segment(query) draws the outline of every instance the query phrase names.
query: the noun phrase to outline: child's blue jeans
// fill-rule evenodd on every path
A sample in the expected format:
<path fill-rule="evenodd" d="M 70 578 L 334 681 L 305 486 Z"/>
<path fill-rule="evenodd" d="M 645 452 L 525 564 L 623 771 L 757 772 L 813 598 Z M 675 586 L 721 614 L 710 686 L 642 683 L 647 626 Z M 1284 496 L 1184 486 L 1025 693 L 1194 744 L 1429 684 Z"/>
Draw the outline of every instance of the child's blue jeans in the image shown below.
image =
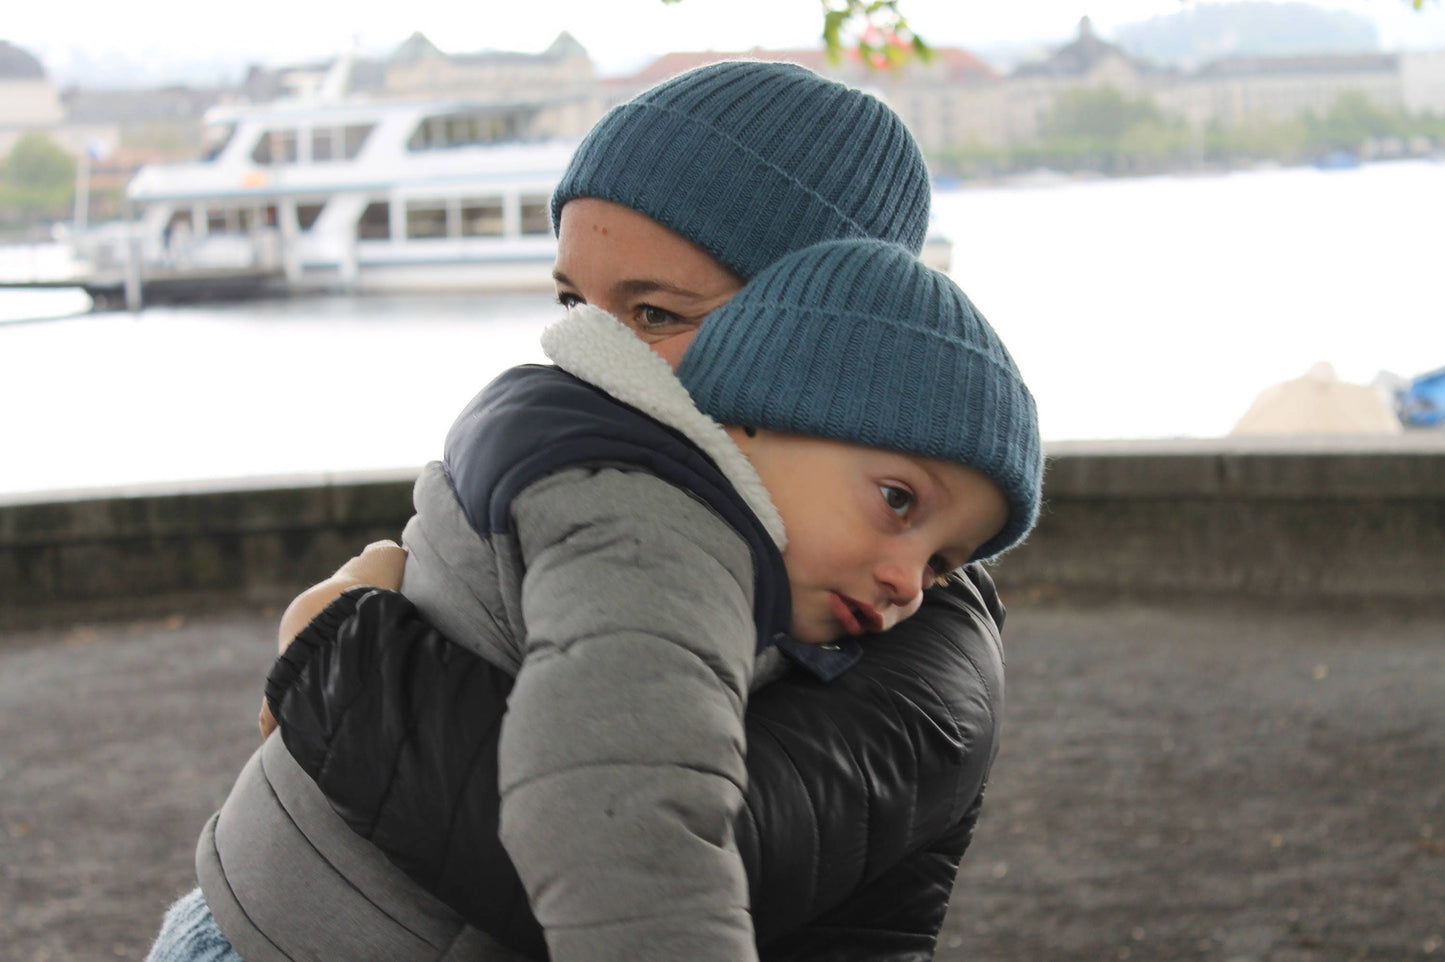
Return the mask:
<path fill-rule="evenodd" d="M 241 957 L 222 934 L 199 888 L 197 888 L 174 903 L 165 915 L 160 932 L 145 962 L 243 962 Z"/>

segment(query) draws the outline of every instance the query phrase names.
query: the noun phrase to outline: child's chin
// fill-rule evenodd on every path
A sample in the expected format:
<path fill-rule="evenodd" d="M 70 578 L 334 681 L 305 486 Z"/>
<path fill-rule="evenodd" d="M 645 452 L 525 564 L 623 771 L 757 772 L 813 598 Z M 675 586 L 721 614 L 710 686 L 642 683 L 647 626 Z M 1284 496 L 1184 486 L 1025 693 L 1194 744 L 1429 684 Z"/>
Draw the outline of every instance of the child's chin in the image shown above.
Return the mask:
<path fill-rule="evenodd" d="M 792 628 L 792 636 L 795 641 L 805 644 L 814 645 L 821 645 L 839 642 L 843 636 L 836 626 L 801 625 L 795 624 Z"/>

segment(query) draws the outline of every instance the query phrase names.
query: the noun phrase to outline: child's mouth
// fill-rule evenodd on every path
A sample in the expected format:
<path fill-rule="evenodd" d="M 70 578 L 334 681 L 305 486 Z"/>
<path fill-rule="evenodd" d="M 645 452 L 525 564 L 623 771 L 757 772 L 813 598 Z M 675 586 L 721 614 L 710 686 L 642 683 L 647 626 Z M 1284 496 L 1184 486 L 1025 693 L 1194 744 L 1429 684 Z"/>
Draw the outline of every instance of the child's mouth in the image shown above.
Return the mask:
<path fill-rule="evenodd" d="M 847 634 L 854 636 L 882 630 L 882 618 L 874 608 L 847 596 L 832 591 L 830 601 L 834 616 Z"/>

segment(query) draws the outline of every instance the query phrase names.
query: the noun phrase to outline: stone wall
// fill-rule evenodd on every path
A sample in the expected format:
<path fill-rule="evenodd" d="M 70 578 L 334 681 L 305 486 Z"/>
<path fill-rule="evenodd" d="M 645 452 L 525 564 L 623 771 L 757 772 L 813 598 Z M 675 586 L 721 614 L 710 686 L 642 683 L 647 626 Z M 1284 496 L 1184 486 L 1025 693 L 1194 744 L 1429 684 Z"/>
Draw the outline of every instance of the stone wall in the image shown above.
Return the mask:
<path fill-rule="evenodd" d="M 378 538 L 398 538 L 411 509 L 412 476 L 359 475 L 252 482 L 227 488 L 213 485 L 72 496 L 54 500 L 0 505 L 0 629 L 110 618 L 202 611 L 211 606 L 284 605 L 299 589 L 322 578 L 363 545 Z"/>
<path fill-rule="evenodd" d="M 1296 603 L 1381 604 L 1445 609 L 1445 433 L 1430 432 L 1394 438 L 1302 442 L 1280 440 L 1063 444 L 1050 446 L 1043 517 L 1030 541 L 1003 559 L 994 571 L 1007 600 L 1232 595 Z M 346 475 L 57 497 L 0 504 L 0 630 L 30 625 L 196 611 L 218 606 L 280 605 L 373 539 L 398 536 L 410 512 L 411 476 Z"/>
<path fill-rule="evenodd" d="M 1010 594 L 1090 597 L 1242 594 L 1264 600 L 1445 607 L 1445 432 L 1378 439 L 1316 441 L 1265 439 L 1188 442 L 1065 444 L 1050 447 L 1043 518 L 1027 546 L 1002 560 L 995 577 Z"/>

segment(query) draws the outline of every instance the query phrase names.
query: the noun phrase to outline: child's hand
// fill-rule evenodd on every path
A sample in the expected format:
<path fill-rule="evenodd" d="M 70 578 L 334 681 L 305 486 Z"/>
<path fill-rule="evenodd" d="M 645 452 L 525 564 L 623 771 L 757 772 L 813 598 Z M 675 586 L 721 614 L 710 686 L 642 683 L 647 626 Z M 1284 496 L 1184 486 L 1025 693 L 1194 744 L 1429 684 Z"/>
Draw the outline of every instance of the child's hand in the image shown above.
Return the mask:
<path fill-rule="evenodd" d="M 284 652 L 298 633 L 343 592 L 353 587 L 366 586 L 395 590 L 400 588 L 406 560 L 406 551 L 393 541 L 379 541 L 366 546 L 360 554 L 348 560 L 330 577 L 309 588 L 292 601 L 282 616 L 278 632 L 278 652 Z M 263 738 L 276 728 L 276 722 L 264 701 L 258 719 Z"/>

